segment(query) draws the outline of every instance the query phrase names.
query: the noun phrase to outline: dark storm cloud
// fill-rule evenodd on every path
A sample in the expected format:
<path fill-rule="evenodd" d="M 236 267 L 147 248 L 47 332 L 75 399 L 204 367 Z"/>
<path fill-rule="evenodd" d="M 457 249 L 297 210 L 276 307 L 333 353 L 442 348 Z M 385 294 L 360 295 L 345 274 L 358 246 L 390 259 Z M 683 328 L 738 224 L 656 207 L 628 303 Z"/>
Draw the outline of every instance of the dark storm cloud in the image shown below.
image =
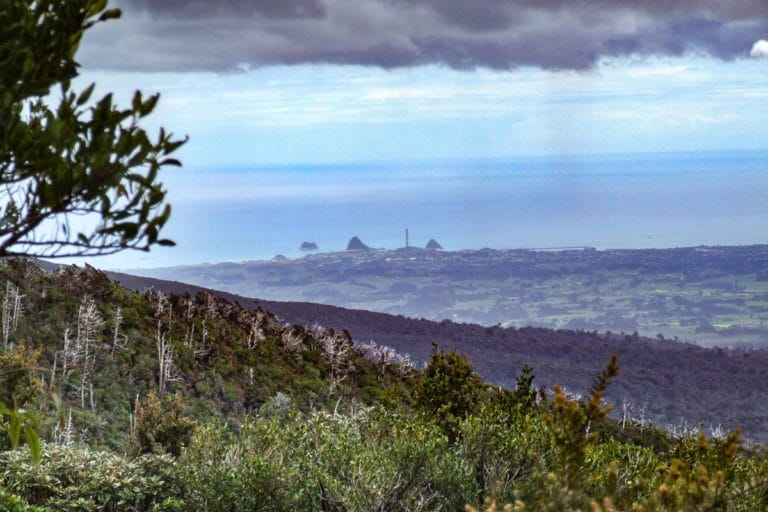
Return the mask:
<path fill-rule="evenodd" d="M 123 20 L 95 28 L 86 40 L 82 55 L 85 66 L 118 69 L 191 71 L 198 70 L 226 71 L 242 66 L 311 63 L 372 65 L 388 68 L 429 64 L 444 65 L 459 69 L 486 68 L 511 69 L 520 66 L 534 66 L 546 69 L 587 69 L 604 57 L 635 55 L 680 55 L 691 52 L 727 59 L 746 57 L 755 42 L 768 36 L 768 0 L 321 0 L 119 0 L 112 3 L 124 10 Z"/>
<path fill-rule="evenodd" d="M 267 18 L 290 19 L 320 17 L 326 14 L 320 0 L 191 0 L 137 1 L 126 0 L 126 4 L 145 9 L 154 14 L 172 18 L 192 18 L 243 17 L 263 16 Z"/>

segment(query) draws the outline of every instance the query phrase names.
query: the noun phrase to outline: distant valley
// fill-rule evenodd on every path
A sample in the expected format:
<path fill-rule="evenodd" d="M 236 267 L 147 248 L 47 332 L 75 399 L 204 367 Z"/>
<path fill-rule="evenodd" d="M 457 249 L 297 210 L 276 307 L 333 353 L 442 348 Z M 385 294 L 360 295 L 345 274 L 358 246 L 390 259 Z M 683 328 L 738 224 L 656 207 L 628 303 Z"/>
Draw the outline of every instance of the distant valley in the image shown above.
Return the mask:
<path fill-rule="evenodd" d="M 768 347 L 768 245 L 748 246 L 629 250 L 492 250 L 442 251 L 411 248 L 394 250 L 366 250 L 313 254 L 298 259 L 197 265 L 133 271 L 141 275 L 184 282 L 245 296 L 280 301 L 312 302 L 438 321 L 448 319 L 456 322 L 519 327 L 529 326 L 633 334 L 691 341 L 704 345 Z"/>

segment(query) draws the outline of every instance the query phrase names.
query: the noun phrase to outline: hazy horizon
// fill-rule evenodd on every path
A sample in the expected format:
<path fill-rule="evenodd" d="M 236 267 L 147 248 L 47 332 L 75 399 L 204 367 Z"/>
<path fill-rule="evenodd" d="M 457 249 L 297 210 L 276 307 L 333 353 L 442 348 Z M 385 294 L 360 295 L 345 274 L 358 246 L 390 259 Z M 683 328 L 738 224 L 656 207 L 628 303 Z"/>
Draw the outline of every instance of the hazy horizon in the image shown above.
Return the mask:
<path fill-rule="evenodd" d="M 175 209 L 164 234 L 177 242 L 177 248 L 156 248 L 149 253 L 124 253 L 92 260 L 90 264 L 107 269 L 133 269 L 232 261 L 267 260 L 279 254 L 293 259 L 308 254 L 298 249 L 302 242 L 316 242 L 320 252 L 343 251 L 352 235 L 374 248 L 396 249 L 405 246 L 404 229 L 409 228 L 411 245 L 422 247 L 433 237 L 447 250 L 480 249 L 520 249 L 544 247 L 586 246 L 604 249 L 663 248 L 710 245 L 748 245 L 766 243 L 764 226 L 768 217 L 768 173 L 764 172 L 768 151 L 615 155 L 572 158 L 545 157 L 397 162 L 378 162 L 312 165 L 179 169 L 168 175 L 169 200 Z M 216 175 L 216 188 L 207 187 L 212 175 Z"/>
<path fill-rule="evenodd" d="M 128 103 L 135 89 L 162 94 L 158 108 L 144 125 L 151 131 L 161 127 L 190 139 L 178 153 L 186 168 L 162 173 L 174 211 L 164 236 L 177 240 L 178 247 L 90 260 L 96 267 L 121 268 L 286 256 L 303 241 L 316 241 L 322 250 L 341 250 L 353 234 L 372 246 L 392 247 L 408 226 L 416 237 L 435 238 L 449 249 L 542 245 L 665 246 L 762 242 L 768 218 L 768 139 L 764 136 L 768 120 L 768 14 L 763 1 L 673 2 L 662 9 L 647 3 L 564 2 L 482 2 L 291 0 L 277 3 L 240 0 L 170 3 L 153 0 L 114 0 L 110 5 L 123 9 L 123 18 L 93 27 L 84 37 L 78 56 L 82 64 L 78 88 L 95 81 L 97 93 L 114 92 L 118 104 Z M 667 183 L 655 163 L 678 158 L 720 158 L 719 153 L 739 156 L 752 170 L 733 174 L 723 167 L 691 177 L 681 167 L 674 183 Z M 537 162 L 549 160 L 573 165 L 567 179 L 555 178 L 538 168 L 539 178 L 514 186 L 507 162 L 534 170 Z M 639 177 L 637 195 L 603 175 L 596 181 L 585 163 L 612 161 Z M 541 195 L 541 204 L 526 201 L 520 194 Z M 496 208 L 502 220 L 482 226 Z M 499 236 L 505 222 L 518 236 Z M 346 193 L 361 201 L 339 206 Z"/>

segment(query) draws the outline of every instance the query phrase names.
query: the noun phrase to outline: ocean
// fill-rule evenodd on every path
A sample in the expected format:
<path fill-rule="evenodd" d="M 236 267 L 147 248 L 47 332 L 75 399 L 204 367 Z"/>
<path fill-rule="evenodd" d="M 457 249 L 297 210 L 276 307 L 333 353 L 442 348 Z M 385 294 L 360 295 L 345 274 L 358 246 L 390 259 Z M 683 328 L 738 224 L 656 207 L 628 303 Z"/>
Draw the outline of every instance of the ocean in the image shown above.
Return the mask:
<path fill-rule="evenodd" d="M 176 240 L 177 248 L 155 250 L 141 258 L 133 255 L 102 263 L 103 268 L 155 267 L 210 262 L 269 259 L 279 254 L 292 258 L 303 256 L 298 247 L 305 241 L 317 243 L 321 252 L 342 251 L 353 235 L 371 247 L 392 249 L 405 246 L 405 229 L 409 229 L 411 246 L 424 246 L 431 237 L 448 250 L 490 248 L 533 248 L 575 246 L 603 248 L 660 248 L 705 245 L 742 245 L 768 243 L 768 151 L 742 152 L 680 153 L 563 157 L 542 157 L 448 161 L 388 162 L 213 168 L 187 167 L 166 172 L 163 178 L 174 210 L 164 235 Z"/>

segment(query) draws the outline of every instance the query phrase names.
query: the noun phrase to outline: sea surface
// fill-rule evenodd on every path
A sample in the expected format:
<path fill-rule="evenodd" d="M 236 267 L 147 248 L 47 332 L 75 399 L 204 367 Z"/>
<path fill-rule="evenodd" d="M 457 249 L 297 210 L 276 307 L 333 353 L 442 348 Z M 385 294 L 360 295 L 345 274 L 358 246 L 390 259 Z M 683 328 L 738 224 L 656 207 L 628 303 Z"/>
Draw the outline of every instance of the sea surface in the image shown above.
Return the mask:
<path fill-rule="evenodd" d="M 433 237 L 447 250 L 490 248 L 536 248 L 586 245 L 597 248 L 660 248 L 705 245 L 741 245 L 768 243 L 768 151 L 673 153 L 579 157 L 539 157 L 483 160 L 350 163 L 343 164 L 174 169 L 163 176 L 174 211 L 164 235 L 176 240 L 177 248 L 155 250 L 147 254 L 131 254 L 99 263 L 102 268 L 140 268 L 211 262 L 269 259 L 278 254 L 291 258 L 303 256 L 298 247 L 305 241 L 317 243 L 321 252 L 342 251 L 351 237 L 356 235 L 369 246 L 392 249 L 405 246 L 405 229 L 409 228 L 411 246 L 423 246 Z"/>

